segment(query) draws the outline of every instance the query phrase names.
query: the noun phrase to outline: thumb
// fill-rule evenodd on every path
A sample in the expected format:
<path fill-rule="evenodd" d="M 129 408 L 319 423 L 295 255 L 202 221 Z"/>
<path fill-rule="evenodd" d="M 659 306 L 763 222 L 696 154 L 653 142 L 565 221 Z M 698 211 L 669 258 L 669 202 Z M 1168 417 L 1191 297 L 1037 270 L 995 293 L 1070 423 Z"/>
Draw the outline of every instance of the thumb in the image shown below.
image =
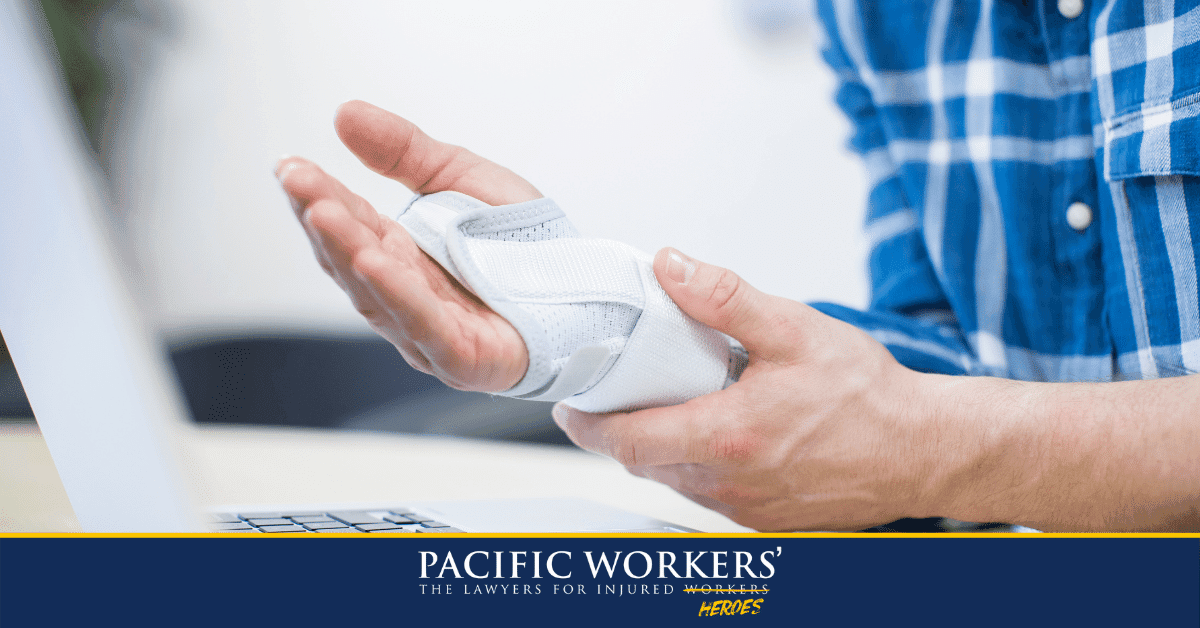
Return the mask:
<path fill-rule="evenodd" d="M 529 183 L 513 172 L 460 147 L 438 141 L 427 135 L 411 122 L 393 113 L 361 101 L 350 101 L 340 106 L 335 119 L 335 129 L 340 139 L 367 167 L 404 185 L 414 192 L 427 194 L 448 190 L 464 193 L 491 205 L 501 205 L 538 199 L 543 195 Z"/>
<path fill-rule="evenodd" d="M 736 339 L 753 355 L 770 361 L 795 347 L 787 339 L 797 327 L 793 324 L 804 318 L 803 306 L 795 307 L 799 304 L 761 292 L 732 271 L 695 260 L 670 247 L 659 250 L 654 259 L 654 272 L 663 289 L 682 311 L 696 320 Z"/>

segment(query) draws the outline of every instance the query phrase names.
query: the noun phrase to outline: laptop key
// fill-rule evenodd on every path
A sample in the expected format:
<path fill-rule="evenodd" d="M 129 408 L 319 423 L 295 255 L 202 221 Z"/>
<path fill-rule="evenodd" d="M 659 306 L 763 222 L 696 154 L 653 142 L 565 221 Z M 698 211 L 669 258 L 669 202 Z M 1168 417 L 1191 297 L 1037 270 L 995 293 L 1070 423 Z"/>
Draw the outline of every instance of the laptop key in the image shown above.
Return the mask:
<path fill-rule="evenodd" d="M 306 532 L 310 531 L 299 525 L 266 525 L 259 527 L 260 531 L 268 533 Z"/>
<path fill-rule="evenodd" d="M 421 523 L 422 526 L 429 528 L 438 528 L 451 527 L 447 524 L 435 521 L 429 520 Z"/>
<path fill-rule="evenodd" d="M 354 525 L 363 524 L 382 523 L 381 519 L 362 511 L 341 511 L 339 512 L 330 512 L 328 515 L 345 523 Z"/>
<path fill-rule="evenodd" d="M 306 522 L 302 525 L 311 530 L 326 529 L 345 528 L 349 527 L 341 522 L 329 521 Z"/>
<path fill-rule="evenodd" d="M 329 528 L 315 529 L 311 531 L 317 533 L 361 533 L 361 531 L 355 528 L 351 527 L 343 527 L 339 528 Z"/>
<path fill-rule="evenodd" d="M 307 516 L 295 516 L 290 518 L 293 522 L 302 524 L 332 522 L 337 523 L 333 518 L 323 515 L 313 515 Z"/>
<path fill-rule="evenodd" d="M 402 526 L 402 527 L 383 529 L 377 529 L 369 530 L 366 532 L 375 533 L 415 533 L 419 529 L 415 526 Z"/>
<path fill-rule="evenodd" d="M 237 530 L 242 530 L 253 529 L 250 525 L 241 521 L 231 523 L 218 523 L 208 524 L 209 528 L 216 531 Z"/>
<path fill-rule="evenodd" d="M 292 523 L 290 520 L 283 518 L 256 518 L 246 520 L 251 524 L 258 526 L 290 525 Z"/>
<path fill-rule="evenodd" d="M 374 523 L 370 523 L 358 524 L 354 526 L 361 530 L 366 531 L 400 530 L 404 527 L 393 523 L 381 522 Z"/>

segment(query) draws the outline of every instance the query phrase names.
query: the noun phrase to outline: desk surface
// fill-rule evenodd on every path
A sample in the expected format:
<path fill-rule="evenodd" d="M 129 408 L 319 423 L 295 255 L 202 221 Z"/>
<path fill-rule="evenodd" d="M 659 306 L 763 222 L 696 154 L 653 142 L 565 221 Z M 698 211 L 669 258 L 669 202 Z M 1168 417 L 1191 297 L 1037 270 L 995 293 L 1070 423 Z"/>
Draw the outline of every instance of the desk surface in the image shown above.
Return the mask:
<path fill-rule="evenodd" d="M 411 435 L 276 428 L 205 427 L 189 431 L 190 470 L 202 479 L 198 495 L 203 504 L 367 502 L 550 497 L 581 497 L 709 532 L 740 532 L 749 530 L 693 503 L 661 485 L 629 475 L 618 463 L 572 448 Z M 0 531 L 76 531 L 80 530 L 41 436 L 34 424 L 0 424 Z"/>

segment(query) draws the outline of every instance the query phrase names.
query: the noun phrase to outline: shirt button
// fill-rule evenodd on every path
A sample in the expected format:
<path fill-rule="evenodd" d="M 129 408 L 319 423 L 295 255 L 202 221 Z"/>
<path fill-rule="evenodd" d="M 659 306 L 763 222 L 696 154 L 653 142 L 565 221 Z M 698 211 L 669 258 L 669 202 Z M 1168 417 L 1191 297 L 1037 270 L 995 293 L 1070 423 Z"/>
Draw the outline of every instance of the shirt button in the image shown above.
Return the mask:
<path fill-rule="evenodd" d="M 1081 15 L 1083 11 L 1083 0 L 1058 0 L 1057 6 L 1060 13 L 1067 19 L 1073 19 Z"/>
<path fill-rule="evenodd" d="M 1069 207 L 1066 214 L 1066 218 L 1069 225 L 1076 230 L 1081 232 L 1089 227 L 1093 219 L 1093 213 L 1091 208 L 1086 204 L 1082 202 L 1074 202 Z"/>

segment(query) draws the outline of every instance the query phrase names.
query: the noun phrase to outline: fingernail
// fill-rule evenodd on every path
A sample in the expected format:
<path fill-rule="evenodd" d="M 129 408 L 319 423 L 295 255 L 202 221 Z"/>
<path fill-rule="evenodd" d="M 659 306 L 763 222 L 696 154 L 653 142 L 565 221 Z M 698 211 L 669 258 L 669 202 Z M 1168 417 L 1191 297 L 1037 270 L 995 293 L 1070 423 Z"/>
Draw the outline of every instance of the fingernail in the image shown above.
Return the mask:
<path fill-rule="evenodd" d="M 552 416 L 556 424 L 561 428 L 565 430 L 565 425 L 568 417 L 569 411 L 567 407 L 560 403 L 556 403 L 552 409 Z"/>
<path fill-rule="evenodd" d="M 298 167 L 298 164 L 294 162 L 288 163 L 280 168 L 277 161 L 276 165 L 275 176 L 281 184 L 286 182 L 287 177 Z M 280 158 L 280 162 L 288 158 L 290 156 L 285 156 Z"/>
<path fill-rule="evenodd" d="M 668 255 L 666 270 L 667 277 L 679 284 L 686 285 L 694 275 L 696 268 L 694 260 L 673 249 Z"/>
<path fill-rule="evenodd" d="M 298 166 L 296 162 L 289 163 L 280 168 L 277 161 L 275 174 L 281 186 L 285 183 L 287 178 Z M 300 212 L 300 207 L 299 202 L 284 188 L 285 195 L 293 211 Z M 278 160 L 281 162 L 289 158 L 289 155 L 284 155 Z"/>

